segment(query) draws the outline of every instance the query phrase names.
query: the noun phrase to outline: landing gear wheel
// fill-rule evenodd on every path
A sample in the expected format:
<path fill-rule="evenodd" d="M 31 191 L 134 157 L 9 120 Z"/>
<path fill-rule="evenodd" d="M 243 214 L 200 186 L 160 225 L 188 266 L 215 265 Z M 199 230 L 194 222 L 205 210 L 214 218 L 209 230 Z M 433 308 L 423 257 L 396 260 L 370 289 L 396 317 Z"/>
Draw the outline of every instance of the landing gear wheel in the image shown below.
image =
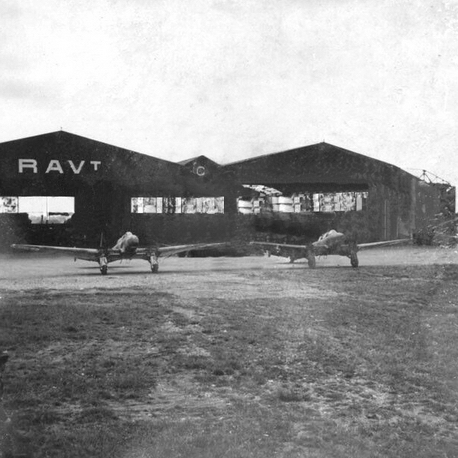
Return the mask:
<path fill-rule="evenodd" d="M 356 252 L 352 252 L 350 255 L 351 266 L 355 268 L 357 268 L 359 266 L 359 262 L 358 257 Z"/>
<path fill-rule="evenodd" d="M 316 266 L 316 259 L 315 255 L 311 254 L 307 257 L 308 263 L 309 268 L 310 268 L 314 269 Z"/>
<path fill-rule="evenodd" d="M 153 264 L 152 263 L 151 268 L 152 273 L 158 273 L 159 267 L 159 265 L 157 264 Z"/>
<path fill-rule="evenodd" d="M 104 265 L 100 267 L 101 274 L 103 275 L 107 275 L 107 265 Z"/>

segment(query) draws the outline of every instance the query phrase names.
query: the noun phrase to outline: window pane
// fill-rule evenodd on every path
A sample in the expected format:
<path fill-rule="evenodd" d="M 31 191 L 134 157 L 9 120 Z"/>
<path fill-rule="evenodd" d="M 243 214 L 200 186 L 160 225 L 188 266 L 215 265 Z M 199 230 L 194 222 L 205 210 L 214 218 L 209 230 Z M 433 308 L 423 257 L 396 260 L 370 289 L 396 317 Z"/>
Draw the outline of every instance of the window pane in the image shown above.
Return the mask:
<path fill-rule="evenodd" d="M 18 198 L 16 197 L 0 197 L 0 213 L 17 213 L 18 211 Z"/>

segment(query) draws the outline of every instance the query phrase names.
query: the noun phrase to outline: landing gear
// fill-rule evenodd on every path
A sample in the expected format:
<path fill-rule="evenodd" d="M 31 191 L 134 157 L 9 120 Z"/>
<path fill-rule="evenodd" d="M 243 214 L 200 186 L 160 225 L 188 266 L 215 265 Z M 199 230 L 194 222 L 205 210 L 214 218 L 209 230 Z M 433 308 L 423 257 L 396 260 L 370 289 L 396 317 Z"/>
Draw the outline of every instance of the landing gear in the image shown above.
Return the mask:
<path fill-rule="evenodd" d="M 106 275 L 107 273 L 108 265 L 107 258 L 103 256 L 99 258 L 99 261 L 100 271 L 102 275 Z"/>
<path fill-rule="evenodd" d="M 308 267 L 314 269 L 316 266 L 316 258 L 314 254 L 312 253 L 310 253 L 307 258 L 308 262 Z"/>
<path fill-rule="evenodd" d="M 356 251 L 352 251 L 350 255 L 351 266 L 355 268 L 357 268 L 359 264 L 358 256 L 357 255 Z"/>
<path fill-rule="evenodd" d="M 150 264 L 151 269 L 152 273 L 158 273 L 159 269 L 158 259 L 158 255 L 155 253 L 153 254 L 146 257 L 148 258 L 146 258 Z"/>

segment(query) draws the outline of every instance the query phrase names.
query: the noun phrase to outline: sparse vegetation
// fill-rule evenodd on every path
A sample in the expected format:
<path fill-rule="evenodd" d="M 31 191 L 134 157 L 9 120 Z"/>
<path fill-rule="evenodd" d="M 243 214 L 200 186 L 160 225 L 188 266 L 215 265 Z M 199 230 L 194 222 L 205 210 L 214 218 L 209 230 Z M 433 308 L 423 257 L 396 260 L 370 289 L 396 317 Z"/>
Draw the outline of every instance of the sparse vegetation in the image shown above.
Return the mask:
<path fill-rule="evenodd" d="M 149 287 L 125 289 L 3 291 L 0 306 L 0 350 L 8 350 L 10 357 L 4 376 L 4 405 L 12 420 L 2 444 L 3 456 L 64 457 L 278 457 L 290 458 L 381 457 L 429 458 L 458 456 L 458 347 L 457 304 L 458 265 L 431 265 L 325 269 L 255 270 L 228 275 L 218 273 L 199 276 L 200 289 Z"/>

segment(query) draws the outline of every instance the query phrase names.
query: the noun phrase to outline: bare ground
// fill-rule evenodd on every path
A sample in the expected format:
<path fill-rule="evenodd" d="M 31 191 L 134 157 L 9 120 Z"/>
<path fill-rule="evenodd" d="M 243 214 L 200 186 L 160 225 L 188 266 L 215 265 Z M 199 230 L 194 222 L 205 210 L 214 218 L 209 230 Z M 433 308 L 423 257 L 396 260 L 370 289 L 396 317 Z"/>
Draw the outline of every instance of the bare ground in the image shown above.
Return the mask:
<path fill-rule="evenodd" d="M 137 262 L 111 265 L 107 277 L 99 276 L 97 266 L 62 258 L 19 256 L 2 259 L 0 275 L 0 349 L 8 350 L 11 360 L 5 373 L 5 407 L 13 419 L 3 438 L 5 455 L 44 456 L 100 456 L 145 457 L 149 456 L 312 457 L 458 457 L 457 313 L 458 253 L 452 249 L 400 248 L 360 252 L 360 268 L 352 269 L 347 258 L 333 257 L 318 260 L 318 268 L 312 271 L 303 263 L 290 264 L 280 258 L 169 258 L 162 263 L 160 275 L 149 274 L 147 263 Z"/>

